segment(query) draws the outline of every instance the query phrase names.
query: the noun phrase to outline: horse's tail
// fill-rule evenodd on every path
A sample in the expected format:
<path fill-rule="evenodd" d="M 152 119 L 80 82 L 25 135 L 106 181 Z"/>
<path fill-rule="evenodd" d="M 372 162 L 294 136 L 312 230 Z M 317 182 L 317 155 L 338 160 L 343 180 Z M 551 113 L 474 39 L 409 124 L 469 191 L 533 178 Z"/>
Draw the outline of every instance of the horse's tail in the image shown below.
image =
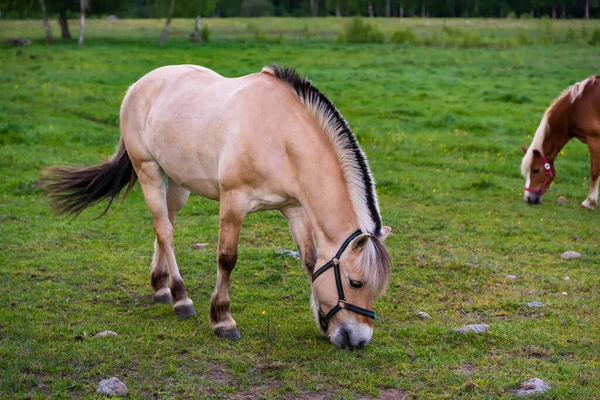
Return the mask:
<path fill-rule="evenodd" d="M 123 142 L 121 141 L 116 152 L 111 159 L 100 165 L 88 167 L 52 167 L 46 170 L 46 177 L 42 179 L 42 184 L 51 199 L 51 204 L 58 214 L 72 214 L 79 215 L 84 209 L 107 198 L 108 204 L 100 216 L 105 215 L 113 201 L 122 188 L 128 185 L 123 201 L 136 181 L 137 177 Z"/>

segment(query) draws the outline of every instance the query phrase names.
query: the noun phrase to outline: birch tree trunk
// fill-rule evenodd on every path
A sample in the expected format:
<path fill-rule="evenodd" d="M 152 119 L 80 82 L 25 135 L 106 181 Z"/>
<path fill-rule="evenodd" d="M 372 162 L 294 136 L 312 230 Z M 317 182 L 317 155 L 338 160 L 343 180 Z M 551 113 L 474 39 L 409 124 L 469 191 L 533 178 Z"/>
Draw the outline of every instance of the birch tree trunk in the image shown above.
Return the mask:
<path fill-rule="evenodd" d="M 386 17 L 388 17 L 388 19 L 391 15 L 391 0 L 386 0 Z"/>
<path fill-rule="evenodd" d="M 52 44 L 53 43 L 53 39 L 50 26 L 47 17 L 46 7 L 45 4 L 45 0 L 40 0 L 40 5 L 41 5 L 43 21 L 46 38 L 48 44 Z"/>
<path fill-rule="evenodd" d="M 66 9 L 65 11 L 64 9 L 60 11 L 59 16 L 59 22 L 61 29 L 61 37 L 64 39 L 71 39 L 71 35 L 68 26 L 68 21 L 66 13 Z"/>
<path fill-rule="evenodd" d="M 80 0 L 81 13 L 80 18 L 80 30 L 78 42 L 78 46 L 82 46 L 84 41 L 84 37 L 85 19 L 85 14 L 86 0 Z"/>
<path fill-rule="evenodd" d="M 318 0 L 310 0 L 310 4 L 311 12 L 312 17 L 316 17 L 318 13 Z"/>
<path fill-rule="evenodd" d="M 198 15 L 196 16 L 194 32 L 192 33 L 191 38 L 194 43 L 198 43 L 199 34 L 200 26 L 200 16 Z"/>
<path fill-rule="evenodd" d="M 370 1 L 368 4 L 368 14 L 370 18 L 374 17 L 373 8 L 372 4 Z"/>
<path fill-rule="evenodd" d="M 590 1 L 588 0 L 586 0 L 585 7 L 585 19 L 588 20 L 589 20 L 589 13 Z"/>
<path fill-rule="evenodd" d="M 554 5 L 552 8 L 552 18 L 553 20 L 556 19 L 556 8 Z"/>
<path fill-rule="evenodd" d="M 400 18 L 404 18 L 404 6 L 401 2 L 399 12 L 399 16 Z"/>
<path fill-rule="evenodd" d="M 164 42 L 166 38 L 170 25 L 174 8 L 174 4 L 175 0 L 171 0 L 168 16 L 165 26 L 159 40 L 159 45 L 163 45 Z"/>

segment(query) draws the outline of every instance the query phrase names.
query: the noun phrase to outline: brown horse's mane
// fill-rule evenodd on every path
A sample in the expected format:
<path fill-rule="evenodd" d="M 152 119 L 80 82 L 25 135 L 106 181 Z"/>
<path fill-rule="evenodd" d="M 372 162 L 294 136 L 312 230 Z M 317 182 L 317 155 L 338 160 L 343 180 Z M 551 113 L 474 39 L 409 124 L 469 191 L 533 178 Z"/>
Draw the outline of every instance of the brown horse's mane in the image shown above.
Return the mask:
<path fill-rule="evenodd" d="M 358 219 L 359 226 L 362 231 L 378 237 L 382 228 L 382 224 L 375 187 L 375 183 L 368 165 L 367 160 L 348 124 L 328 97 L 318 90 L 309 79 L 298 74 L 294 69 L 280 66 L 274 62 L 271 66 L 264 67 L 262 72 L 272 75 L 290 87 L 310 113 L 316 118 L 324 132 L 326 133 L 340 163 L 353 206 Z"/>
<path fill-rule="evenodd" d="M 536 150 L 543 154 L 543 148 L 544 142 L 550 133 L 550 126 L 553 125 L 555 120 L 564 118 L 564 114 L 570 109 L 570 106 L 582 96 L 585 89 L 599 79 L 600 75 L 596 75 L 588 78 L 580 82 L 577 82 L 562 92 L 551 104 L 546 110 L 533 138 L 532 142 L 527 151 L 521 163 L 521 172 L 523 176 L 526 176 L 530 169 L 533 161 L 533 152 Z"/>

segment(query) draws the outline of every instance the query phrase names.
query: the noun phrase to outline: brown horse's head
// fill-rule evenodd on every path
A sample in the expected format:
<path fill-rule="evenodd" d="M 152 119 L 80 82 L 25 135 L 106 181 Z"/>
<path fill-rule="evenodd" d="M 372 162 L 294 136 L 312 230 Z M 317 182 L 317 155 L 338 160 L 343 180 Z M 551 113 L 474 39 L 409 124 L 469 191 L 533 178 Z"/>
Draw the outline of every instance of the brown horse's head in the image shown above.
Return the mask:
<path fill-rule="evenodd" d="M 556 175 L 553 159 L 546 158 L 543 153 L 536 149 L 530 150 L 525 146 L 520 147 L 526 153 L 522 166 L 522 172 L 526 180 L 524 190 L 524 201 L 528 204 L 540 204 L 542 196 L 549 188 Z M 529 165 L 526 165 L 526 160 Z"/>
<path fill-rule="evenodd" d="M 373 330 L 373 318 L 369 316 L 373 309 L 373 301 L 385 291 L 389 281 L 391 270 L 391 259 L 383 243 L 391 229 L 385 226 L 379 236 L 362 234 L 353 239 L 339 258 L 339 283 L 345 298 L 341 302 L 336 277 L 336 272 L 333 266 L 313 280 L 311 301 L 317 324 L 320 330 L 329 337 L 332 343 L 343 348 L 361 348 L 367 345 L 371 339 Z M 337 307 L 342 308 L 328 318 L 328 314 Z M 325 256 L 321 254 L 320 261 Z"/>

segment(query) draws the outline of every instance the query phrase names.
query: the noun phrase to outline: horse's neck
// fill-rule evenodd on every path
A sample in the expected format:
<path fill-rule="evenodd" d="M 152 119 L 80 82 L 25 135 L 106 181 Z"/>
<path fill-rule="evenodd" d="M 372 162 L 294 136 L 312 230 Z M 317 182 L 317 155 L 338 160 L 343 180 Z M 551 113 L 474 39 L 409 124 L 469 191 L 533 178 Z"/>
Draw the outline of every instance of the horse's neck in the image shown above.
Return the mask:
<path fill-rule="evenodd" d="M 550 160 L 554 160 L 557 155 L 560 151 L 572 137 L 569 123 L 572 106 L 569 96 L 563 96 L 553 107 L 548 118 L 549 132 L 544 142 L 543 150 L 546 157 Z"/>

